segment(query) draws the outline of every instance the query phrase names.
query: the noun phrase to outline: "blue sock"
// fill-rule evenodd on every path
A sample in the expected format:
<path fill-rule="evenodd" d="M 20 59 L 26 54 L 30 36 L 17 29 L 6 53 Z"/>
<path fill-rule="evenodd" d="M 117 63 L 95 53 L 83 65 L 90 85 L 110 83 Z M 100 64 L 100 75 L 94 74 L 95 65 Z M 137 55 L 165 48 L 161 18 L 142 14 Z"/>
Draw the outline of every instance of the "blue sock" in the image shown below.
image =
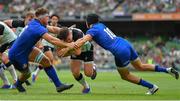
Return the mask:
<path fill-rule="evenodd" d="M 140 79 L 140 82 L 138 84 L 148 88 L 151 89 L 149 88 L 153 88 L 153 84 L 150 83 L 144 80 Z"/>
<path fill-rule="evenodd" d="M 164 67 L 158 66 L 160 65 L 155 65 L 155 71 L 158 72 L 163 72 L 168 73 L 167 69 Z"/>
<path fill-rule="evenodd" d="M 44 68 L 44 69 L 46 73 L 49 77 L 50 78 L 51 78 L 56 87 L 58 87 L 63 84 L 61 82 L 59 79 L 53 66 L 51 66 L 49 67 Z"/>

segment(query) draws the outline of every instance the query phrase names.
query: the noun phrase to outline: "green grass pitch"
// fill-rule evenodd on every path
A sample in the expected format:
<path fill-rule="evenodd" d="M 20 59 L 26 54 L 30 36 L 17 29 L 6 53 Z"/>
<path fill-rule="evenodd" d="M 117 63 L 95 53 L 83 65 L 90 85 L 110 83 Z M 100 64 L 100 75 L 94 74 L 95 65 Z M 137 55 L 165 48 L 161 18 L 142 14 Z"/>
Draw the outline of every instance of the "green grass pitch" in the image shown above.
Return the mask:
<path fill-rule="evenodd" d="M 86 78 L 86 79 L 90 85 L 91 89 L 91 93 L 89 94 L 82 94 L 81 92 L 81 88 L 80 84 L 75 81 L 72 76 L 70 72 L 70 71 L 65 70 L 67 71 L 57 71 L 59 76 L 63 82 L 69 83 L 73 83 L 75 85 L 72 89 L 65 91 L 62 93 L 57 93 L 53 84 L 49 82 L 47 77 L 44 72 L 43 70 L 38 77 L 37 81 L 31 86 L 25 86 L 27 91 L 26 93 L 18 93 L 17 89 L 9 90 L 0 89 L 0 100 L 180 100 L 180 80 L 176 80 L 172 77 L 169 75 L 163 73 L 145 72 L 134 72 L 132 73 L 159 86 L 159 91 L 154 95 L 144 95 L 147 90 L 147 89 L 138 85 L 133 84 L 122 80 L 117 72 L 117 71 L 100 72 L 99 70 L 96 80 L 91 80 L 90 78 Z M 6 70 L 6 74 L 8 74 L 8 78 L 11 78 L 8 73 Z M 0 84 L 2 85 L 2 80 L 0 80 Z"/>

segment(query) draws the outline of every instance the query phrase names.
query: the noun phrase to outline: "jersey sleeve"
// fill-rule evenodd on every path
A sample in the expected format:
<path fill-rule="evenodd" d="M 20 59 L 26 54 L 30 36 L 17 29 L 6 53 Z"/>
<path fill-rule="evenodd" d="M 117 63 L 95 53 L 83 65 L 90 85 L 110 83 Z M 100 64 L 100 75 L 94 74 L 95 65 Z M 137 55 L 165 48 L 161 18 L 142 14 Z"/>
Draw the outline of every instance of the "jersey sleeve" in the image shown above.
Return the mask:
<path fill-rule="evenodd" d="M 38 31 L 39 36 L 42 36 L 46 33 L 48 33 L 48 30 L 44 27 L 41 26 Z"/>
<path fill-rule="evenodd" d="M 12 23 L 12 27 L 14 28 L 21 27 L 25 27 L 24 21 L 22 20 L 13 20 Z"/>
<path fill-rule="evenodd" d="M 88 34 L 92 36 L 93 38 L 97 33 L 98 31 L 95 29 L 90 29 L 86 32 L 86 36 Z"/>

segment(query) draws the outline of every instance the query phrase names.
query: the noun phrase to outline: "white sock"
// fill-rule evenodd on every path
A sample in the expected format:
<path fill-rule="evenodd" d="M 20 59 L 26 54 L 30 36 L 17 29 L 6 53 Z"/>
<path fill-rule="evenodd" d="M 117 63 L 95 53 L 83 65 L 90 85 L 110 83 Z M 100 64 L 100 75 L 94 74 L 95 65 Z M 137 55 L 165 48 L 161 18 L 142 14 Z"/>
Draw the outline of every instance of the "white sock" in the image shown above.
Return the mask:
<path fill-rule="evenodd" d="M 95 63 L 93 65 L 93 69 L 95 69 L 95 71 L 97 67 Z"/>
<path fill-rule="evenodd" d="M 7 77 L 4 73 L 4 69 L 2 68 L 0 68 L 0 76 L 3 81 L 4 84 L 9 85 L 10 85 L 9 81 Z"/>
<path fill-rule="evenodd" d="M 83 76 L 82 79 L 78 81 L 80 84 L 86 88 L 89 88 L 89 86 L 87 82 L 85 80 Z"/>
<path fill-rule="evenodd" d="M 9 65 L 11 66 L 7 67 L 7 69 L 10 73 L 14 81 L 17 81 L 17 75 L 15 69 L 13 65 Z"/>
<path fill-rule="evenodd" d="M 37 68 L 33 73 L 36 77 L 40 72 L 41 71 L 38 66 Z"/>

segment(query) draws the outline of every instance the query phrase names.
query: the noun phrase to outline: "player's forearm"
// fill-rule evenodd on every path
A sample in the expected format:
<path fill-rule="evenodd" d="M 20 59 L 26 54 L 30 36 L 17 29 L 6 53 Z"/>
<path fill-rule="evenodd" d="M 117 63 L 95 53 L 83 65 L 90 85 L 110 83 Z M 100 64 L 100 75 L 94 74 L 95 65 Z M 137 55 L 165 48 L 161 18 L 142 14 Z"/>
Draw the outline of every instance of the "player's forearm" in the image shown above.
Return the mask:
<path fill-rule="evenodd" d="M 58 34 L 60 32 L 61 28 L 53 26 L 47 26 L 48 31 L 54 34 Z"/>
<path fill-rule="evenodd" d="M 3 22 L 10 27 L 12 27 L 12 20 L 11 19 L 9 20 L 4 20 Z"/>
<path fill-rule="evenodd" d="M 47 33 L 46 33 L 41 37 L 44 39 L 56 46 L 61 47 L 68 47 L 73 48 L 73 44 L 64 42 L 64 41 L 57 39 L 59 38 L 54 37 Z"/>
<path fill-rule="evenodd" d="M 86 40 L 83 38 L 79 39 L 74 43 L 79 47 L 77 48 L 79 48 L 83 46 L 88 40 Z"/>
<path fill-rule="evenodd" d="M 58 56 L 62 57 L 66 57 L 72 55 L 80 55 L 81 53 L 81 48 L 77 49 L 64 48 L 59 50 L 57 48 L 58 53 L 57 51 L 58 55 Z"/>
<path fill-rule="evenodd" d="M 81 48 L 77 48 L 79 49 L 73 49 L 71 54 L 78 55 L 82 54 L 81 53 Z"/>
<path fill-rule="evenodd" d="M 63 55 L 63 57 L 71 56 L 71 55 L 75 54 L 75 51 L 73 50 L 69 50 L 68 52 Z"/>
<path fill-rule="evenodd" d="M 69 47 L 69 43 L 67 43 L 63 41 L 56 38 L 56 39 L 51 40 L 51 43 L 59 47 Z"/>
<path fill-rule="evenodd" d="M 88 41 L 91 41 L 92 40 L 92 36 L 88 34 L 86 35 L 82 38 L 77 40 L 75 44 L 76 46 L 74 47 L 78 48 L 79 46 L 79 48 Z"/>

